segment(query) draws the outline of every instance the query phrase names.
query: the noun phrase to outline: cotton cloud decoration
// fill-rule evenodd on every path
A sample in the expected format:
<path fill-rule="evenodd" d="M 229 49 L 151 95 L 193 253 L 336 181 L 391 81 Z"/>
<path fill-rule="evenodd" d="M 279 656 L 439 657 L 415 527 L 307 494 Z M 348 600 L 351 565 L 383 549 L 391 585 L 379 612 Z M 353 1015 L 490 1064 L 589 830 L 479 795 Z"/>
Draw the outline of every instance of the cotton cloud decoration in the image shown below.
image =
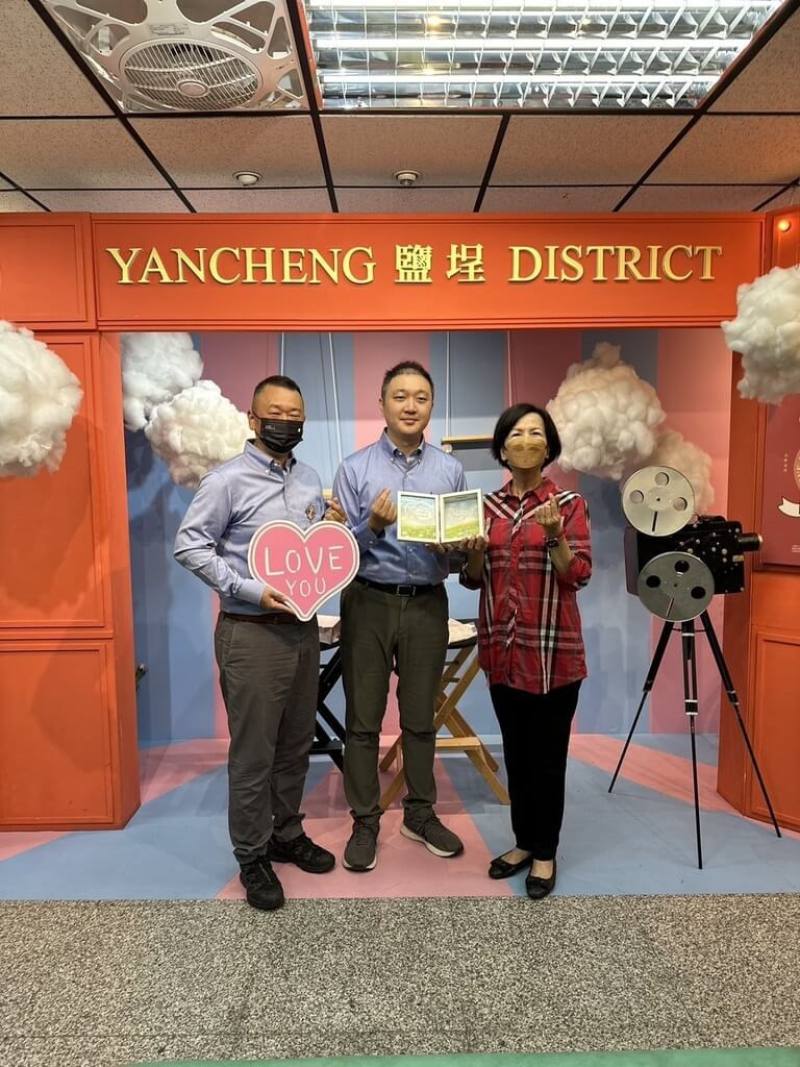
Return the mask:
<path fill-rule="evenodd" d="M 43 468 L 53 473 L 59 468 L 66 449 L 66 434 L 80 405 L 83 393 L 78 379 L 60 357 L 39 340 L 28 330 L 0 320 L 0 477 L 33 476 Z"/>
<path fill-rule="evenodd" d="M 657 428 L 666 418 L 654 388 L 640 379 L 633 368 L 621 360 L 619 347 L 604 342 L 596 345 L 590 360 L 572 364 L 555 397 L 546 405 L 558 429 L 562 443 L 561 468 L 620 480 L 626 471 L 640 467 L 655 449 Z"/>
<path fill-rule="evenodd" d="M 693 488 L 695 496 L 695 512 L 699 515 L 708 514 L 714 500 L 714 491 L 710 480 L 712 461 L 711 456 L 696 445 L 687 440 L 676 430 L 666 430 L 658 436 L 655 450 L 648 459 L 648 465 L 667 466 L 679 471 L 688 479 Z"/>
<path fill-rule="evenodd" d="M 201 377 L 203 369 L 202 359 L 194 347 L 189 333 L 125 333 L 121 338 L 124 422 L 131 431 L 144 428 L 150 414 L 157 404 L 170 400 L 180 392 L 194 385 Z"/>
<path fill-rule="evenodd" d="M 778 404 L 786 395 L 800 392 L 800 267 L 775 268 L 751 283 L 739 286 L 737 293 L 737 318 L 721 323 L 727 345 L 742 355 L 744 376 L 737 385 L 742 397 Z"/>
<path fill-rule="evenodd" d="M 165 461 L 172 479 L 176 484 L 196 488 L 201 478 L 211 469 L 242 452 L 246 441 L 251 434 L 246 415 L 238 410 L 221 392 L 218 386 L 210 380 L 202 380 L 153 409 L 143 430 L 155 453 Z"/>

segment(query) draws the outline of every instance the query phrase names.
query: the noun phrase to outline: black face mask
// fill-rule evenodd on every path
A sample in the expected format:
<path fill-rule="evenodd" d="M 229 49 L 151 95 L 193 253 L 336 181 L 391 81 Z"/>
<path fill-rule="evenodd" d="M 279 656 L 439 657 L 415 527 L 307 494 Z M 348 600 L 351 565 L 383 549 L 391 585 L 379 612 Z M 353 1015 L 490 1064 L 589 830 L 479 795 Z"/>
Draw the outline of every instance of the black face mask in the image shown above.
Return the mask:
<path fill-rule="evenodd" d="M 267 419 L 259 418 L 260 427 L 258 436 L 269 450 L 279 455 L 289 454 L 303 439 L 303 421 L 298 421 Z"/>

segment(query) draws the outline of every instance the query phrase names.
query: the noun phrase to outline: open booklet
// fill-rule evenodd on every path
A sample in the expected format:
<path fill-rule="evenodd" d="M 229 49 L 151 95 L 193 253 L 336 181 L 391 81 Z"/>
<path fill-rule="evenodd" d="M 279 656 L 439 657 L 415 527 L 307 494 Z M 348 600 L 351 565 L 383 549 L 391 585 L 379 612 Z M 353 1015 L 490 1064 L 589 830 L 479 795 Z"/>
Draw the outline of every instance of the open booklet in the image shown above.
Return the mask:
<path fill-rule="evenodd" d="M 484 535 L 483 499 L 481 489 L 437 495 L 399 491 L 397 502 L 398 516 L 397 520 L 398 540 L 435 544 L 449 544 Z"/>

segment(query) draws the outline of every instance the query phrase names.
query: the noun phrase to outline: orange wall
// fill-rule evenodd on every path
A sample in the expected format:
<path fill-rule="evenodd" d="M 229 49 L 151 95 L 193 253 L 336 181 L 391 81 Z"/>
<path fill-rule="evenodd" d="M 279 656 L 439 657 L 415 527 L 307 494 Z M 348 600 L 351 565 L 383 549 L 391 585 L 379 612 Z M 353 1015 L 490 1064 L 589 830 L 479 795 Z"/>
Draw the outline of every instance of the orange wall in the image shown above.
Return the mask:
<path fill-rule="evenodd" d="M 121 826 L 138 806 L 133 652 L 119 358 L 110 342 L 102 347 L 97 333 L 37 335 L 65 361 L 81 382 L 85 398 L 68 434 L 66 454 L 58 473 L 0 480 L 0 558 L 3 562 L 0 597 L 0 827 Z"/>
<path fill-rule="evenodd" d="M 727 598 L 723 650 L 742 704 L 745 722 L 780 823 L 800 830 L 800 701 L 796 679 L 800 678 L 800 569 L 763 567 L 747 556 L 748 581 L 745 594 Z M 767 411 L 764 405 L 740 398 L 735 386 L 742 374 L 738 358 L 734 364 L 731 413 L 729 513 L 748 529 L 758 530 L 761 525 L 761 496 Z M 723 796 L 745 813 L 763 819 L 769 815 L 733 714 L 722 713 L 720 725 L 720 751 L 718 789 Z M 800 257 L 800 210 L 769 216 L 768 266 L 794 266 Z M 783 234 L 776 226 L 781 219 L 789 219 L 791 228 Z"/>

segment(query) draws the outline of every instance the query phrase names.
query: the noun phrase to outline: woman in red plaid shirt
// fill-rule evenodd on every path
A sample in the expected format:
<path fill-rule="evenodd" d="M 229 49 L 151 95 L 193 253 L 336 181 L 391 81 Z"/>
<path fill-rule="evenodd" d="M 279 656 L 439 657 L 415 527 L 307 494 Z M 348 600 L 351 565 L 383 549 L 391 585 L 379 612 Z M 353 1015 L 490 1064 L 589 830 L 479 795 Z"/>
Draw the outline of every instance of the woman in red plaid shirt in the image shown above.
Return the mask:
<path fill-rule="evenodd" d="M 502 413 L 495 428 L 492 449 L 494 456 L 512 475 L 503 488 L 485 497 L 486 539 L 473 542 L 461 579 L 469 588 L 480 588 L 479 659 L 489 681 L 491 697 L 502 733 L 516 846 L 493 860 L 488 871 L 491 878 L 504 878 L 529 867 L 526 883 L 527 894 L 536 900 L 549 894 L 556 881 L 556 854 L 563 814 L 568 742 L 581 682 L 587 673 L 576 592 L 588 583 L 591 573 L 589 518 L 585 502 L 577 492 L 560 490 L 542 471 L 559 457 L 562 445 L 549 413 L 531 404 L 516 404 Z"/>

